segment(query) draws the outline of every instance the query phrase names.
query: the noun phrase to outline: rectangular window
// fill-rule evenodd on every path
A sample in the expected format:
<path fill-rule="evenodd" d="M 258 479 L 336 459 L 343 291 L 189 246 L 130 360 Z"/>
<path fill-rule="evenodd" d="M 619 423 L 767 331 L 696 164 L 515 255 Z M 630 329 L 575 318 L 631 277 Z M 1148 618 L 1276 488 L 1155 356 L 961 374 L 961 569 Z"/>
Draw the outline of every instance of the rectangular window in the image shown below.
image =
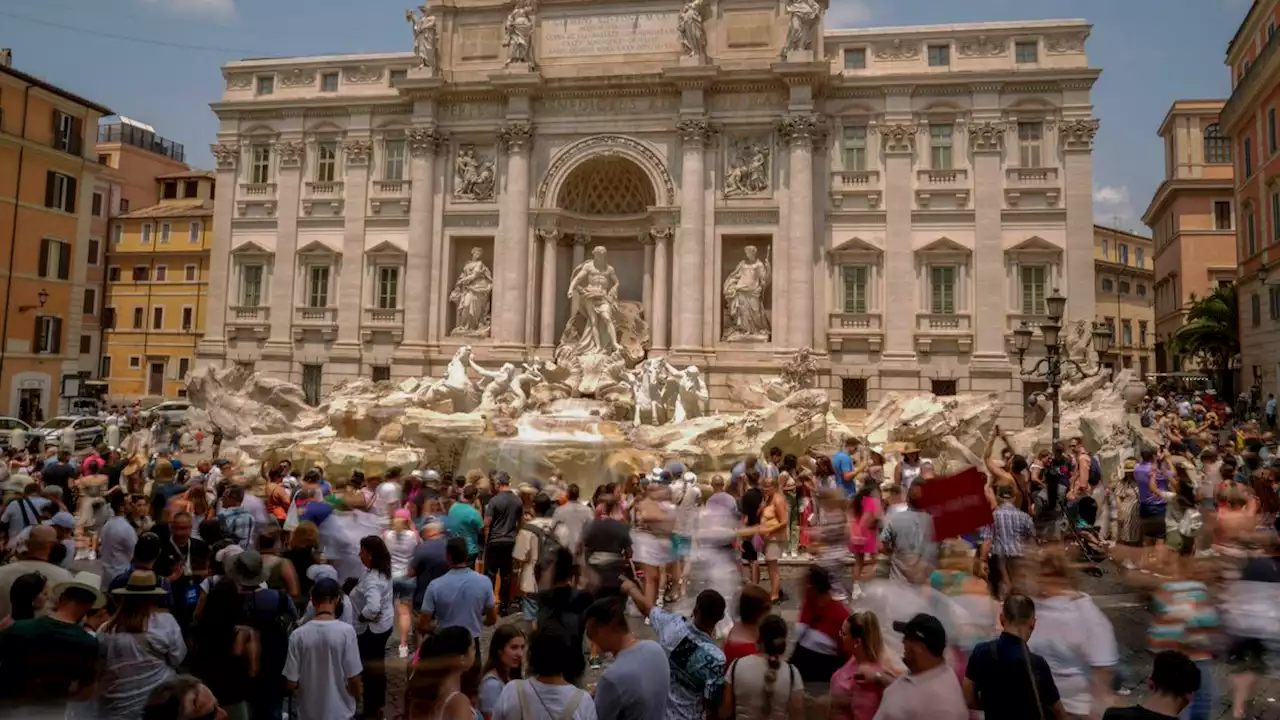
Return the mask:
<path fill-rule="evenodd" d="M 853 126 L 843 128 L 843 154 L 845 171 L 863 172 L 867 170 L 867 126 Z"/>
<path fill-rule="evenodd" d="M 145 309 L 140 307 L 134 309 L 133 316 L 133 321 L 132 325 L 133 329 L 142 329 L 145 319 Z"/>
<path fill-rule="evenodd" d="M 87 261 L 89 265 L 96 266 L 100 263 L 101 255 L 101 240 L 94 238 L 89 238 L 87 246 Z"/>
<path fill-rule="evenodd" d="M 391 369 L 390 366 L 382 365 L 376 365 L 371 367 L 372 380 L 375 382 L 385 382 L 390 381 L 391 377 L 390 373 Z"/>
<path fill-rule="evenodd" d="M 1280 241 L 1280 191 L 1271 193 L 1270 201 L 1271 223 L 1273 233 L 1273 242 Z"/>
<path fill-rule="evenodd" d="M 1125 347 L 1133 347 L 1133 336 L 1131 320 L 1125 318 L 1122 322 L 1122 345 Z"/>
<path fill-rule="evenodd" d="M 954 314 L 956 310 L 956 291 L 955 282 L 957 269 L 953 266 L 932 266 L 930 270 L 930 314 Z"/>
<path fill-rule="evenodd" d="M 152 229 L 152 225 L 149 223 L 144 223 L 142 226 L 141 238 L 140 242 L 145 245 L 151 243 Z"/>
<path fill-rule="evenodd" d="M 150 280 L 150 269 L 148 265 L 133 266 L 132 273 L 132 278 L 134 282 L 145 282 Z"/>
<path fill-rule="evenodd" d="M 1109 245 L 1109 241 L 1105 239 L 1101 240 L 1101 251 L 1103 259 L 1109 261 L 1110 259 Z"/>
<path fill-rule="evenodd" d="M 404 180 L 405 172 L 406 144 L 404 140 L 386 140 L 384 144 L 384 151 L 383 174 L 385 180 L 394 181 Z"/>
<path fill-rule="evenodd" d="M 1274 155 L 1277 151 L 1277 125 L 1276 108 L 1274 107 L 1268 109 L 1267 121 L 1268 125 L 1268 153 Z"/>
<path fill-rule="evenodd" d="M 868 383 L 866 378 L 841 378 L 841 390 L 842 408 L 847 409 L 866 409 L 868 405 Z"/>
<path fill-rule="evenodd" d="M 1269 318 L 1273 321 L 1280 319 L 1280 287 L 1268 287 L 1269 303 Z"/>
<path fill-rule="evenodd" d="M 52 113 L 53 127 L 53 139 L 52 146 L 56 149 L 75 154 L 79 154 L 79 146 L 77 134 L 77 126 L 79 122 L 75 117 L 54 109 Z"/>
<path fill-rule="evenodd" d="M 181 321 L 182 319 L 182 330 L 189 331 L 193 328 L 194 314 L 194 309 L 190 307 L 184 307 L 182 310 Z"/>
<path fill-rule="evenodd" d="M 94 315 L 97 311 L 97 305 L 96 288 L 85 288 L 83 299 L 82 312 L 87 315 Z"/>
<path fill-rule="evenodd" d="M 1020 272 L 1022 303 L 1022 313 L 1028 315 L 1046 315 L 1045 299 L 1047 295 L 1048 276 L 1048 268 L 1043 266 L 1020 266 Z"/>
<path fill-rule="evenodd" d="M 1257 293 L 1253 293 L 1250 298 L 1251 304 L 1251 325 L 1256 326 L 1260 325 L 1261 319 L 1261 312 L 1260 297 Z"/>
<path fill-rule="evenodd" d="M 1019 64 L 1029 64 L 1038 62 L 1038 43 L 1035 41 L 1021 41 L 1015 43 L 1015 61 Z"/>
<path fill-rule="evenodd" d="M 1038 168 L 1042 166 L 1043 137 L 1043 125 L 1039 122 L 1018 122 L 1018 131 L 1020 166 L 1026 168 Z"/>
<path fill-rule="evenodd" d="M 850 48 L 844 50 L 844 68 L 847 70 L 861 70 L 866 68 L 866 48 Z"/>
<path fill-rule="evenodd" d="M 188 374 L 190 369 L 190 358 L 178 358 L 177 380 L 184 380 Z"/>
<path fill-rule="evenodd" d="M 1231 203 L 1228 201 L 1216 201 L 1213 203 L 1214 209 L 1215 230 L 1229 230 L 1233 229 L 1232 220 Z"/>
<path fill-rule="evenodd" d="M 152 330 L 160 330 L 164 329 L 164 307 L 154 307 L 152 314 Z"/>
<path fill-rule="evenodd" d="M 37 354 L 58 354 L 61 350 L 61 340 L 62 318 L 51 316 L 37 316 L 35 322 L 35 346 Z"/>
<path fill-rule="evenodd" d="M 130 200 L 121 198 L 119 201 L 119 214 L 127 214 L 130 210 Z"/>
<path fill-rule="evenodd" d="M 160 243 L 167 244 L 170 242 L 171 234 L 171 223 L 161 223 Z"/>
<path fill-rule="evenodd" d="M 92 335 L 81 335 L 80 337 L 79 350 L 80 354 L 90 354 L 92 351 Z"/>
<path fill-rule="evenodd" d="M 117 245 L 121 244 L 123 237 L 123 224 L 118 223 L 113 226 L 113 244 Z"/>
<path fill-rule="evenodd" d="M 950 45 L 930 45 L 928 48 L 928 65 L 931 67 L 945 67 L 950 65 Z"/>
<path fill-rule="evenodd" d="M 399 267 L 379 267 L 378 272 L 377 308 L 384 310 L 395 310 L 398 306 L 398 290 L 400 271 Z"/>
<path fill-rule="evenodd" d="M 1129 264 L 1129 247 L 1125 244 L 1117 244 L 1118 260 L 1120 264 L 1127 265 Z"/>
<path fill-rule="evenodd" d="M 129 356 L 128 362 L 131 369 L 137 369 L 141 367 L 141 356 Z"/>
<path fill-rule="evenodd" d="M 184 282 L 196 282 L 198 277 L 197 272 L 197 265 L 186 265 L 184 268 Z"/>
<path fill-rule="evenodd" d="M 103 311 L 101 323 L 103 328 L 108 330 L 115 329 L 116 325 L 116 309 L 113 307 L 106 307 Z"/>
<path fill-rule="evenodd" d="M 264 268 L 260 265 L 247 265 L 242 267 L 241 274 L 241 290 L 240 297 L 242 306 L 249 307 L 259 307 L 262 297 L 262 288 Z"/>
<path fill-rule="evenodd" d="M 105 355 L 101 357 L 100 363 L 99 374 L 101 378 L 111 378 L 111 356 Z"/>
<path fill-rule="evenodd" d="M 184 182 L 184 197 L 188 199 L 193 199 L 198 198 L 199 192 L 199 185 L 198 181 L 191 180 Z"/>
<path fill-rule="evenodd" d="M 103 195 L 96 192 L 92 194 L 91 209 L 92 215 L 95 217 L 101 217 L 103 214 Z"/>
<path fill-rule="evenodd" d="M 1246 178 L 1251 177 L 1253 173 L 1253 162 L 1251 138 L 1246 137 L 1243 141 L 1244 169 Z"/>
<path fill-rule="evenodd" d="M 949 124 L 930 124 L 930 153 L 931 163 L 930 168 L 934 170 L 951 170 L 953 166 L 953 126 Z"/>
<path fill-rule="evenodd" d="M 44 207 L 71 213 L 76 213 L 77 189 L 77 180 L 73 177 L 49 170 L 46 174 L 46 190 Z"/>
<path fill-rule="evenodd" d="M 1101 280 L 1101 287 L 1102 291 L 1106 293 L 1110 293 L 1114 291 L 1114 282 L 1112 278 L 1108 277 L 1102 277 Z"/>
<path fill-rule="evenodd" d="M 274 77 L 269 75 L 256 77 L 256 91 L 258 95 L 269 95 L 274 93 Z"/>
<path fill-rule="evenodd" d="M 931 390 L 934 395 L 940 397 L 950 397 L 958 394 L 958 381 L 947 379 L 931 379 Z"/>
<path fill-rule="evenodd" d="M 178 182 L 173 180 L 167 180 L 162 185 L 162 199 L 177 199 L 178 195 Z"/>
<path fill-rule="evenodd" d="M 1114 344 L 1116 340 L 1116 336 L 1115 319 L 1112 317 L 1105 317 L 1103 322 L 1105 327 L 1109 330 L 1112 343 Z"/>
<path fill-rule="evenodd" d="M 189 225 L 189 243 L 194 244 L 200 243 L 202 226 L 201 222 L 197 221 L 192 221 Z"/>
<path fill-rule="evenodd" d="M 1148 321 L 1142 320 L 1139 323 L 1139 346 L 1144 348 L 1147 347 Z"/>
<path fill-rule="evenodd" d="M 1129 281 L 1124 280 L 1120 280 L 1118 284 L 1118 294 L 1122 295 L 1126 295 L 1130 294 L 1131 290 L 1131 286 Z"/>
<path fill-rule="evenodd" d="M 334 182 L 336 175 L 337 144 L 333 142 L 324 142 L 318 144 L 317 153 L 317 160 L 315 181 L 320 182 Z"/>
<path fill-rule="evenodd" d="M 862 265 L 845 265 L 840 267 L 841 273 L 841 305 L 843 313 L 856 314 L 864 314 L 868 312 L 869 300 L 869 267 Z"/>
<path fill-rule="evenodd" d="M 1256 253 L 1255 218 L 1252 208 L 1246 208 L 1246 238 L 1247 256 L 1250 257 Z"/>
<path fill-rule="evenodd" d="M 251 146 L 250 155 L 250 184 L 264 184 L 271 182 L 271 156 L 270 146 L 263 144 Z"/>
<path fill-rule="evenodd" d="M 308 276 L 308 286 L 307 307 L 316 308 L 328 308 L 330 266 L 318 265 L 309 267 Z"/>
<path fill-rule="evenodd" d="M 163 265 L 157 265 L 155 269 L 155 276 L 154 278 L 156 282 L 163 282 L 167 281 L 167 266 Z"/>
<path fill-rule="evenodd" d="M 1135 267 L 1142 268 L 1144 267 L 1144 248 L 1135 248 Z"/>
<path fill-rule="evenodd" d="M 339 86 L 339 74 L 335 72 L 333 73 L 326 73 L 321 75 L 321 92 L 332 93 L 338 92 Z"/>
<path fill-rule="evenodd" d="M 107 277 L 108 282 L 119 282 L 121 279 L 121 268 L 118 266 L 113 266 L 108 268 Z"/>
<path fill-rule="evenodd" d="M 306 402 L 314 407 L 321 402 L 322 390 L 323 369 L 321 365 L 302 365 L 302 386 Z"/>
<path fill-rule="evenodd" d="M 407 70 L 401 69 L 392 69 L 389 74 L 389 80 L 392 87 L 396 86 L 398 82 L 407 78 Z"/>
<path fill-rule="evenodd" d="M 44 278 L 66 280 L 70 279 L 71 251 L 71 246 L 67 243 L 46 238 L 41 240 L 38 264 L 38 276 Z"/>

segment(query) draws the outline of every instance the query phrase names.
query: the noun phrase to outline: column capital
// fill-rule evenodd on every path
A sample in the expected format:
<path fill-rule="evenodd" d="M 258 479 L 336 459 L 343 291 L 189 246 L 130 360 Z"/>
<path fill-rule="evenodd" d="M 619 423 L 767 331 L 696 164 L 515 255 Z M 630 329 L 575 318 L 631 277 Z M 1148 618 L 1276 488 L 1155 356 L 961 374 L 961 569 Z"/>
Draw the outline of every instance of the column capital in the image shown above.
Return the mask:
<path fill-rule="evenodd" d="M 420 157 L 434 155 L 449 142 L 449 134 L 432 126 L 411 127 L 407 132 L 407 136 L 411 154 Z"/>
<path fill-rule="evenodd" d="M 272 144 L 273 152 L 277 155 L 281 167 L 295 167 L 300 165 L 305 152 L 305 144 L 301 141 L 278 140 Z"/>
<path fill-rule="evenodd" d="M 562 235 L 561 229 L 553 227 L 551 228 L 539 228 L 536 230 L 536 234 L 543 242 L 550 243 L 554 243 L 558 242 Z"/>
<path fill-rule="evenodd" d="M 686 143 L 706 143 L 715 132 L 715 128 L 707 118 L 699 117 L 691 117 L 679 121 L 675 127 Z"/>
<path fill-rule="evenodd" d="M 974 150 L 981 152 L 990 152 L 999 151 L 1008 128 L 1008 123 L 1001 121 L 981 121 L 967 125 L 966 130 Z"/>
<path fill-rule="evenodd" d="M 219 170 L 233 170 L 237 167 L 240 157 L 241 150 L 238 144 L 222 143 L 215 143 L 210 146 L 210 150 L 215 159 L 216 165 Z"/>
<path fill-rule="evenodd" d="M 810 143 L 818 136 L 820 129 L 818 117 L 810 113 L 797 113 L 783 118 L 778 123 L 778 129 L 784 140 L 792 144 Z"/>
<path fill-rule="evenodd" d="M 525 150 L 532 140 L 533 134 L 533 128 L 528 122 L 513 122 L 502 128 L 499 132 L 499 139 L 508 151 L 513 153 Z"/>
<path fill-rule="evenodd" d="M 649 230 L 649 239 L 658 243 L 665 243 L 672 239 L 674 235 L 674 228 L 668 227 L 654 227 Z"/>
<path fill-rule="evenodd" d="M 363 166 L 368 165 L 372 149 L 372 144 L 370 141 L 361 139 L 347 140 L 343 145 L 346 163 L 351 166 Z"/>
<path fill-rule="evenodd" d="M 871 131 L 882 136 L 886 144 L 886 151 L 893 153 L 908 153 L 914 151 L 914 136 L 921 132 L 922 127 L 914 124 L 895 123 L 886 125 L 875 125 L 871 127 Z"/>
<path fill-rule="evenodd" d="M 1091 151 L 1096 133 L 1100 125 L 1099 120 L 1090 118 L 1079 118 L 1068 120 L 1060 120 L 1055 123 L 1055 127 L 1059 133 L 1065 150 L 1072 151 Z"/>

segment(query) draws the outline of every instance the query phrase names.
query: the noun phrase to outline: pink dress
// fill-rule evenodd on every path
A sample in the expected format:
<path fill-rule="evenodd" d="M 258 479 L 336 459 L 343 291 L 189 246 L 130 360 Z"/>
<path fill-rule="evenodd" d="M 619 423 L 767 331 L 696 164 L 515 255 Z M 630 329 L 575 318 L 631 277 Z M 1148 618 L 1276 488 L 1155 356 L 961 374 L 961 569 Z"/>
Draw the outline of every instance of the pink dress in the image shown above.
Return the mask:
<path fill-rule="evenodd" d="M 856 518 L 850 513 L 850 534 L 849 551 L 856 553 L 864 553 L 873 555 L 877 553 L 877 532 L 876 525 L 880 510 L 880 502 L 871 496 L 867 496 L 862 499 L 862 516 Z"/>
<path fill-rule="evenodd" d="M 830 687 L 831 703 L 831 717 L 835 720 L 873 720 L 880 705 L 884 689 L 879 683 L 859 681 L 855 676 L 859 668 L 858 661 L 853 657 L 832 676 Z M 870 663 L 866 668 L 872 672 L 882 671 L 883 667 Z"/>

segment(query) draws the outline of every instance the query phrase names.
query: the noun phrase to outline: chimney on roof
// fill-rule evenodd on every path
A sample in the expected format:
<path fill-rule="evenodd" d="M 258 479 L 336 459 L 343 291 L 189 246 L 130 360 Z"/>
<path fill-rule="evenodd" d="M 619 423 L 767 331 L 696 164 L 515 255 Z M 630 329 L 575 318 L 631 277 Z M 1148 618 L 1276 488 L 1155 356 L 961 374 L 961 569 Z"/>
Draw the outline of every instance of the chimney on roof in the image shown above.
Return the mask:
<path fill-rule="evenodd" d="M 12 52 L 11 48 L 0 48 L 0 66 L 7 67 L 12 67 Z"/>

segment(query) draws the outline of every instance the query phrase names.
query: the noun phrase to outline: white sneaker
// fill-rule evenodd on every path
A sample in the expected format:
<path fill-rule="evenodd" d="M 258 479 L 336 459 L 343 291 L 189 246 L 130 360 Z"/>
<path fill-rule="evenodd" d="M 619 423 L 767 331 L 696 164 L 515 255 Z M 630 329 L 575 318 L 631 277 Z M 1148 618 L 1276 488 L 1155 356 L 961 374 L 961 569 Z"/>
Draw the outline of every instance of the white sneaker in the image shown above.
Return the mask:
<path fill-rule="evenodd" d="M 409 649 L 407 645 L 401 644 L 398 649 L 398 658 L 403 659 L 408 658 L 409 654 Z"/>
<path fill-rule="evenodd" d="M 855 582 L 851 590 L 850 597 L 851 600 L 857 600 L 863 598 L 865 594 L 861 587 Z"/>

